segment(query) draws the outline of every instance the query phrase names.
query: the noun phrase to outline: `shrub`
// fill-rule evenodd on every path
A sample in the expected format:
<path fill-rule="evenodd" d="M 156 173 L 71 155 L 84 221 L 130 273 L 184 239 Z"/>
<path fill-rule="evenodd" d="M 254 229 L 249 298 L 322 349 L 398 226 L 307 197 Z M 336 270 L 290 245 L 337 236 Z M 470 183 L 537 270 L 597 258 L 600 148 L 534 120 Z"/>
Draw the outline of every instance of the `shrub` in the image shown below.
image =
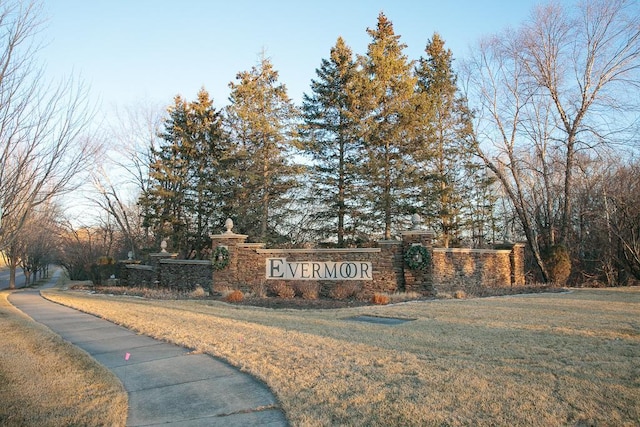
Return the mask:
<path fill-rule="evenodd" d="M 421 294 L 417 292 L 409 291 L 411 292 L 396 292 L 390 295 L 390 302 L 396 303 L 400 302 L 413 301 L 422 298 Z"/>
<path fill-rule="evenodd" d="M 388 295 L 384 294 L 375 293 L 372 297 L 371 301 L 373 304 L 380 305 L 385 305 L 389 303 L 390 299 Z"/>
<path fill-rule="evenodd" d="M 456 290 L 453 295 L 453 298 L 456 299 L 465 299 L 466 297 L 467 296 L 465 291 L 461 290 Z"/>
<path fill-rule="evenodd" d="M 224 297 L 224 301 L 231 303 L 235 303 L 243 301 L 244 297 L 243 293 L 239 290 L 233 290 Z"/>
<path fill-rule="evenodd" d="M 545 261 L 551 281 L 559 286 L 565 286 L 571 273 L 571 261 L 569 253 L 567 249 L 564 245 L 552 245 L 544 254 Z"/>
<path fill-rule="evenodd" d="M 295 297 L 295 292 L 293 288 L 288 284 L 284 282 L 275 282 L 270 284 L 269 288 L 272 294 L 280 298 L 286 299 L 290 299 Z"/>
<path fill-rule="evenodd" d="M 267 296 L 267 292 L 266 287 L 264 283 L 255 283 L 250 286 L 250 292 L 252 296 L 259 298 L 264 298 Z"/>
<path fill-rule="evenodd" d="M 360 291 L 360 287 L 356 284 L 352 283 L 341 283 L 332 288 L 329 293 L 330 298 L 340 300 L 342 300 L 354 297 Z"/>
<path fill-rule="evenodd" d="M 304 299 L 309 300 L 317 299 L 319 295 L 319 291 L 320 287 L 317 283 L 300 283 L 295 286 L 295 291 L 296 295 Z"/>
<path fill-rule="evenodd" d="M 204 289 L 200 285 L 196 285 L 195 289 L 194 289 L 190 292 L 189 293 L 189 297 L 192 298 L 202 298 L 206 296 L 206 293 Z"/>

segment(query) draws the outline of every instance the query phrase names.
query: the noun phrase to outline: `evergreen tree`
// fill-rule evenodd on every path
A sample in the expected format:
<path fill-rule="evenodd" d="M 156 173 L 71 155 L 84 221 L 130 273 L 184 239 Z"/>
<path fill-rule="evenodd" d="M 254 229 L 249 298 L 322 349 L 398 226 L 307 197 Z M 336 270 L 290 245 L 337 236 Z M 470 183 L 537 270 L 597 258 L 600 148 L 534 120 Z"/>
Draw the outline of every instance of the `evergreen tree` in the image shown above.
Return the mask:
<path fill-rule="evenodd" d="M 221 113 L 213 108 L 213 102 L 205 90 L 201 89 L 197 96 L 197 100 L 189 104 L 189 113 L 187 117 L 187 137 L 185 141 L 184 148 L 190 161 L 189 173 L 188 177 L 189 183 L 186 201 L 192 216 L 193 223 L 190 233 L 191 246 L 198 252 L 205 248 L 209 248 L 209 236 L 226 220 L 221 215 L 222 208 L 228 201 L 224 199 L 223 185 L 225 166 L 226 140 L 223 130 Z"/>
<path fill-rule="evenodd" d="M 145 213 L 145 226 L 152 228 L 158 240 L 165 237 L 170 237 L 174 248 L 185 256 L 202 256 L 209 245 L 208 235 L 213 231 L 213 225 L 220 222 L 220 218 L 215 216 L 224 202 L 220 197 L 223 175 L 220 161 L 224 152 L 224 140 L 220 112 L 216 111 L 208 94 L 203 88 L 198 94 L 197 101 L 189 103 L 180 96 L 174 97 L 174 103 L 168 110 L 168 116 L 164 124 L 164 130 L 159 136 L 165 142 L 159 148 L 151 147 L 154 159 L 149 168 L 150 189 L 142 195 L 140 201 Z"/>
<path fill-rule="evenodd" d="M 277 214 L 285 216 L 283 211 L 289 201 L 290 192 L 297 184 L 296 176 L 301 170 L 289 160 L 296 146 L 294 127 L 298 112 L 286 93 L 286 87 L 278 82 L 278 73 L 267 58 L 263 56 L 259 64 L 250 70 L 238 73 L 236 77 L 237 83 L 231 82 L 230 104 L 227 109 L 227 121 L 233 145 L 230 154 L 234 167 L 229 168 L 229 184 L 232 189 L 234 201 L 227 213 L 234 219 L 240 231 L 259 241 L 274 241 L 277 237 Z"/>
<path fill-rule="evenodd" d="M 337 245 L 342 248 L 345 244 L 345 236 L 350 232 L 355 235 L 356 204 L 355 200 L 356 192 L 355 185 L 359 151 L 362 147 L 358 135 L 358 122 L 354 114 L 355 104 L 354 81 L 357 71 L 352 51 L 345 43 L 342 38 L 338 38 L 336 44 L 331 50 L 330 59 L 322 59 L 320 68 L 316 69 L 317 79 L 311 82 L 311 94 L 303 96 L 303 115 L 305 122 L 305 149 L 314 162 L 310 179 L 313 187 L 311 197 L 320 207 L 314 217 L 321 224 L 320 233 L 322 237 L 333 235 L 337 237 Z"/>
<path fill-rule="evenodd" d="M 363 126 L 362 133 L 366 150 L 366 158 L 361 176 L 363 184 L 362 191 L 366 195 L 375 221 L 384 223 L 384 239 L 391 238 L 393 224 L 399 216 L 408 213 L 411 209 L 405 202 L 409 190 L 413 184 L 414 170 L 410 167 L 409 154 L 413 148 L 410 143 L 415 128 L 414 95 L 416 80 L 412 72 L 413 65 L 402 52 L 406 45 L 400 43 L 400 37 L 394 33 L 393 24 L 380 12 L 376 29 L 366 29 L 372 40 L 368 46 L 366 57 L 359 57 L 362 65 L 362 79 L 359 86 L 361 122 Z"/>
<path fill-rule="evenodd" d="M 152 160 L 149 166 L 149 183 L 148 190 L 141 195 L 140 201 L 144 214 L 144 226 L 151 229 L 157 241 L 170 236 L 173 244 L 173 248 L 178 248 L 182 246 L 185 240 L 183 233 L 186 228 L 186 218 L 183 210 L 185 190 L 187 184 L 185 162 L 181 154 L 182 139 L 179 135 L 178 129 L 186 128 L 187 102 L 179 95 L 174 98 L 174 104 L 167 109 L 169 115 L 165 121 L 165 132 L 159 135 L 164 143 L 158 147 L 151 147 Z"/>
<path fill-rule="evenodd" d="M 473 131 L 470 112 L 457 87 L 457 78 L 452 68 L 452 52 L 444 47 L 444 41 L 436 32 L 427 44 L 425 51 L 428 56 L 420 58 L 416 71 L 418 79 L 418 97 L 421 110 L 429 112 L 422 119 L 420 136 L 428 154 L 417 159 L 424 172 L 424 182 L 421 192 L 423 214 L 440 234 L 441 242 L 447 248 L 454 239 L 459 238 L 465 222 L 462 217 L 462 210 L 470 198 L 469 190 L 473 190 L 476 186 L 467 184 L 476 177 L 477 166 L 472 161 L 471 143 Z"/>

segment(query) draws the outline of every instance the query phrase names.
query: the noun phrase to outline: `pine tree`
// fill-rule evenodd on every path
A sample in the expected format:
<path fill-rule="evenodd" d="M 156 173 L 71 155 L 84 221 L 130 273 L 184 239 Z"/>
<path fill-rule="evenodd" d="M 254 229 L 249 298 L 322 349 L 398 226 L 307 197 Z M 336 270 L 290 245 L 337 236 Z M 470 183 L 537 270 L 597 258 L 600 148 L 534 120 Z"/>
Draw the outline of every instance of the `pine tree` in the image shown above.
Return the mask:
<path fill-rule="evenodd" d="M 362 65 L 362 78 L 359 89 L 362 130 L 366 151 L 366 158 L 361 176 L 364 185 L 361 190 L 368 195 L 368 199 L 374 219 L 384 224 L 384 239 L 391 239 L 392 227 L 399 216 L 408 213 L 411 208 L 405 204 L 408 191 L 413 182 L 412 175 L 414 171 L 410 168 L 409 154 L 412 149 L 410 142 L 415 128 L 414 95 L 416 80 L 412 72 L 413 65 L 402 52 L 406 45 L 400 43 L 400 37 L 394 33 L 393 24 L 380 12 L 376 29 L 366 29 L 372 40 L 368 46 L 366 56 L 359 58 Z"/>
<path fill-rule="evenodd" d="M 181 231 L 185 229 L 186 223 L 183 210 L 184 202 L 184 191 L 187 184 L 185 163 L 180 154 L 180 147 L 182 139 L 179 135 L 178 129 L 186 128 L 187 102 L 179 95 L 174 98 L 174 103 L 168 110 L 169 115 L 165 121 L 165 132 L 159 135 L 165 143 L 159 147 L 151 147 L 152 162 L 149 166 L 149 188 L 141 195 L 140 202 L 143 208 L 145 227 L 150 228 L 158 241 L 171 235 L 174 249 L 180 247 L 184 240 Z"/>
<path fill-rule="evenodd" d="M 192 247 L 200 254 L 203 249 L 209 247 L 209 236 L 224 219 L 221 215 L 222 208 L 227 201 L 223 199 L 224 161 L 224 155 L 226 151 L 226 139 L 222 126 L 222 117 L 220 111 L 216 111 L 208 94 L 204 88 L 198 92 L 196 101 L 190 103 L 187 126 L 187 137 L 185 141 L 184 148 L 190 161 L 188 180 L 187 204 L 192 215 L 193 225 L 189 236 Z"/>
<path fill-rule="evenodd" d="M 208 238 L 214 224 L 220 222 L 220 218 L 214 216 L 224 202 L 219 196 L 223 178 L 221 163 L 225 142 L 220 113 L 215 110 L 206 90 L 202 89 L 198 94 L 197 101 L 189 103 L 180 96 L 174 97 L 174 103 L 168 110 L 168 116 L 164 124 L 164 130 L 159 136 L 165 143 L 159 147 L 152 147 L 153 161 L 149 167 L 150 188 L 141 196 L 140 201 L 145 213 L 145 225 L 153 229 L 157 239 L 170 236 L 174 250 L 181 252 L 183 256 L 201 256 L 208 247 Z"/>
<path fill-rule="evenodd" d="M 238 230 L 260 241 L 272 241 L 277 238 L 277 214 L 282 214 L 289 200 L 290 191 L 297 185 L 296 177 L 300 169 L 289 160 L 296 145 L 294 134 L 294 123 L 299 113 L 288 96 L 284 85 L 278 82 L 278 73 L 267 58 L 263 56 L 260 62 L 249 71 L 240 72 L 236 77 L 237 83 L 231 82 L 230 104 L 227 109 L 227 121 L 233 144 L 230 154 L 234 167 L 230 168 L 229 184 L 232 189 L 234 202 L 228 212 L 237 225 Z"/>
<path fill-rule="evenodd" d="M 359 151 L 362 147 L 358 135 L 358 122 L 354 113 L 355 105 L 354 81 L 357 71 L 352 51 L 345 43 L 342 38 L 338 38 L 336 44 L 331 50 L 330 59 L 322 59 L 320 68 L 316 69 L 317 79 L 311 82 L 311 94 L 303 94 L 303 115 L 305 122 L 304 132 L 306 141 L 305 151 L 310 154 L 313 161 L 311 180 L 313 189 L 311 197 L 320 207 L 315 213 L 315 219 L 321 223 L 320 234 L 324 237 L 332 235 L 337 236 L 337 245 L 342 248 L 345 244 L 345 236 L 350 232 L 355 235 L 356 204 L 355 200 L 356 192 L 355 185 Z"/>
<path fill-rule="evenodd" d="M 457 77 L 452 68 L 452 52 L 444 47 L 445 41 L 436 33 L 428 43 L 425 50 L 427 57 L 420 58 L 417 68 L 419 102 L 421 110 L 430 112 L 423 119 L 421 136 L 423 145 L 427 148 L 428 155 L 417 159 L 424 172 L 424 182 L 420 197 L 424 204 L 422 208 L 424 216 L 432 223 L 439 232 L 443 246 L 448 247 L 452 241 L 459 236 L 464 224 L 462 217 L 462 209 L 470 194 L 464 190 L 474 188 L 466 185 L 476 174 L 471 152 L 471 138 L 473 130 L 471 120 L 471 114 L 457 87 Z"/>

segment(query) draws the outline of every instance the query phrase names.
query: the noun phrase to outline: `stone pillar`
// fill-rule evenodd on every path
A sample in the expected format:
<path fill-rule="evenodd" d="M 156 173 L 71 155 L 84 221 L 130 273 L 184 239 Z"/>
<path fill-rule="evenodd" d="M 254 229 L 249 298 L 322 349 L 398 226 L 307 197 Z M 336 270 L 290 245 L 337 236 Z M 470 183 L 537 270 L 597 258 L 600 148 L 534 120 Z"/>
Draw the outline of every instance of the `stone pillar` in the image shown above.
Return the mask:
<path fill-rule="evenodd" d="M 405 292 L 417 292 L 424 295 L 431 295 L 435 293 L 433 286 L 432 267 L 431 265 L 424 270 L 413 270 L 408 267 L 403 259 L 402 263 L 403 267 L 405 287 Z M 432 244 L 434 233 L 428 230 L 413 229 L 402 233 L 402 257 L 412 245 L 422 245 L 427 249 L 431 256 L 431 261 L 433 258 L 433 249 Z"/>
<path fill-rule="evenodd" d="M 391 282 L 395 283 L 395 291 L 401 291 L 405 289 L 403 262 L 403 251 L 402 242 L 397 240 L 381 240 L 376 243 L 381 250 L 380 255 L 376 260 L 373 260 L 373 266 L 375 274 L 374 278 L 374 282 L 378 281 L 383 283 L 375 283 L 374 288 L 379 289 L 385 284 L 387 285 Z"/>
<path fill-rule="evenodd" d="M 215 252 L 216 248 L 220 246 L 226 247 L 229 252 L 229 263 L 225 268 L 213 271 L 213 291 L 218 293 L 221 289 L 228 288 L 236 288 L 238 285 L 238 266 L 242 265 L 239 261 L 239 254 L 238 245 L 244 244 L 248 236 L 233 233 L 231 230 L 233 226 L 233 222 L 229 219 L 224 223 L 227 229 L 224 233 L 210 236 L 212 240 L 212 252 Z"/>
<path fill-rule="evenodd" d="M 511 274 L 511 286 L 525 286 L 525 243 L 517 243 L 514 244 L 510 254 Z"/>
<path fill-rule="evenodd" d="M 130 259 L 124 260 L 120 260 L 116 265 L 116 277 L 120 280 L 120 285 L 125 286 L 131 286 L 131 283 L 129 281 L 129 271 L 128 266 L 133 265 L 140 265 L 142 261 Z"/>
<path fill-rule="evenodd" d="M 158 253 L 149 253 L 149 262 L 154 272 L 154 276 L 149 285 L 156 287 L 162 282 L 162 266 L 160 261 L 164 259 L 176 259 L 179 255 L 176 253 L 172 253 L 166 252 L 163 247 L 163 251 Z"/>

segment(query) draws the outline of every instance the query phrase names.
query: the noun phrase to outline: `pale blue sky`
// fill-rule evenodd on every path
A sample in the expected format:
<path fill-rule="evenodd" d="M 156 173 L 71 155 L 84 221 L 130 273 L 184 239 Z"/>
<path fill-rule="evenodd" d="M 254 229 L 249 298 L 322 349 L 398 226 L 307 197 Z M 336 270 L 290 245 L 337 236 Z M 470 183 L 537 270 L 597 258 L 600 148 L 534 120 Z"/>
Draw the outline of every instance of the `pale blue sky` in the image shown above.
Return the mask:
<path fill-rule="evenodd" d="M 379 12 L 383 11 L 394 25 L 394 30 L 408 46 L 405 52 L 411 59 L 419 59 L 434 32 L 439 32 L 456 58 L 463 58 L 480 37 L 519 25 L 540 0 L 330 0 L 316 2 L 285 0 L 264 1 L 242 0 L 209 1 L 199 0 L 45 0 L 44 7 L 48 22 L 42 34 L 47 44 L 41 53 L 50 77 L 77 74 L 89 85 L 93 101 L 99 101 L 105 111 L 114 106 L 131 106 L 142 100 L 169 105 L 176 94 L 181 94 L 190 101 L 202 85 L 209 91 L 217 108 L 227 104 L 228 85 L 239 71 L 249 70 L 257 61 L 263 48 L 274 65 L 294 102 L 299 103 L 322 59 L 327 57 L 338 36 L 342 36 L 355 53 L 364 54 L 370 39 L 366 32 L 367 27 L 375 27 Z"/>

